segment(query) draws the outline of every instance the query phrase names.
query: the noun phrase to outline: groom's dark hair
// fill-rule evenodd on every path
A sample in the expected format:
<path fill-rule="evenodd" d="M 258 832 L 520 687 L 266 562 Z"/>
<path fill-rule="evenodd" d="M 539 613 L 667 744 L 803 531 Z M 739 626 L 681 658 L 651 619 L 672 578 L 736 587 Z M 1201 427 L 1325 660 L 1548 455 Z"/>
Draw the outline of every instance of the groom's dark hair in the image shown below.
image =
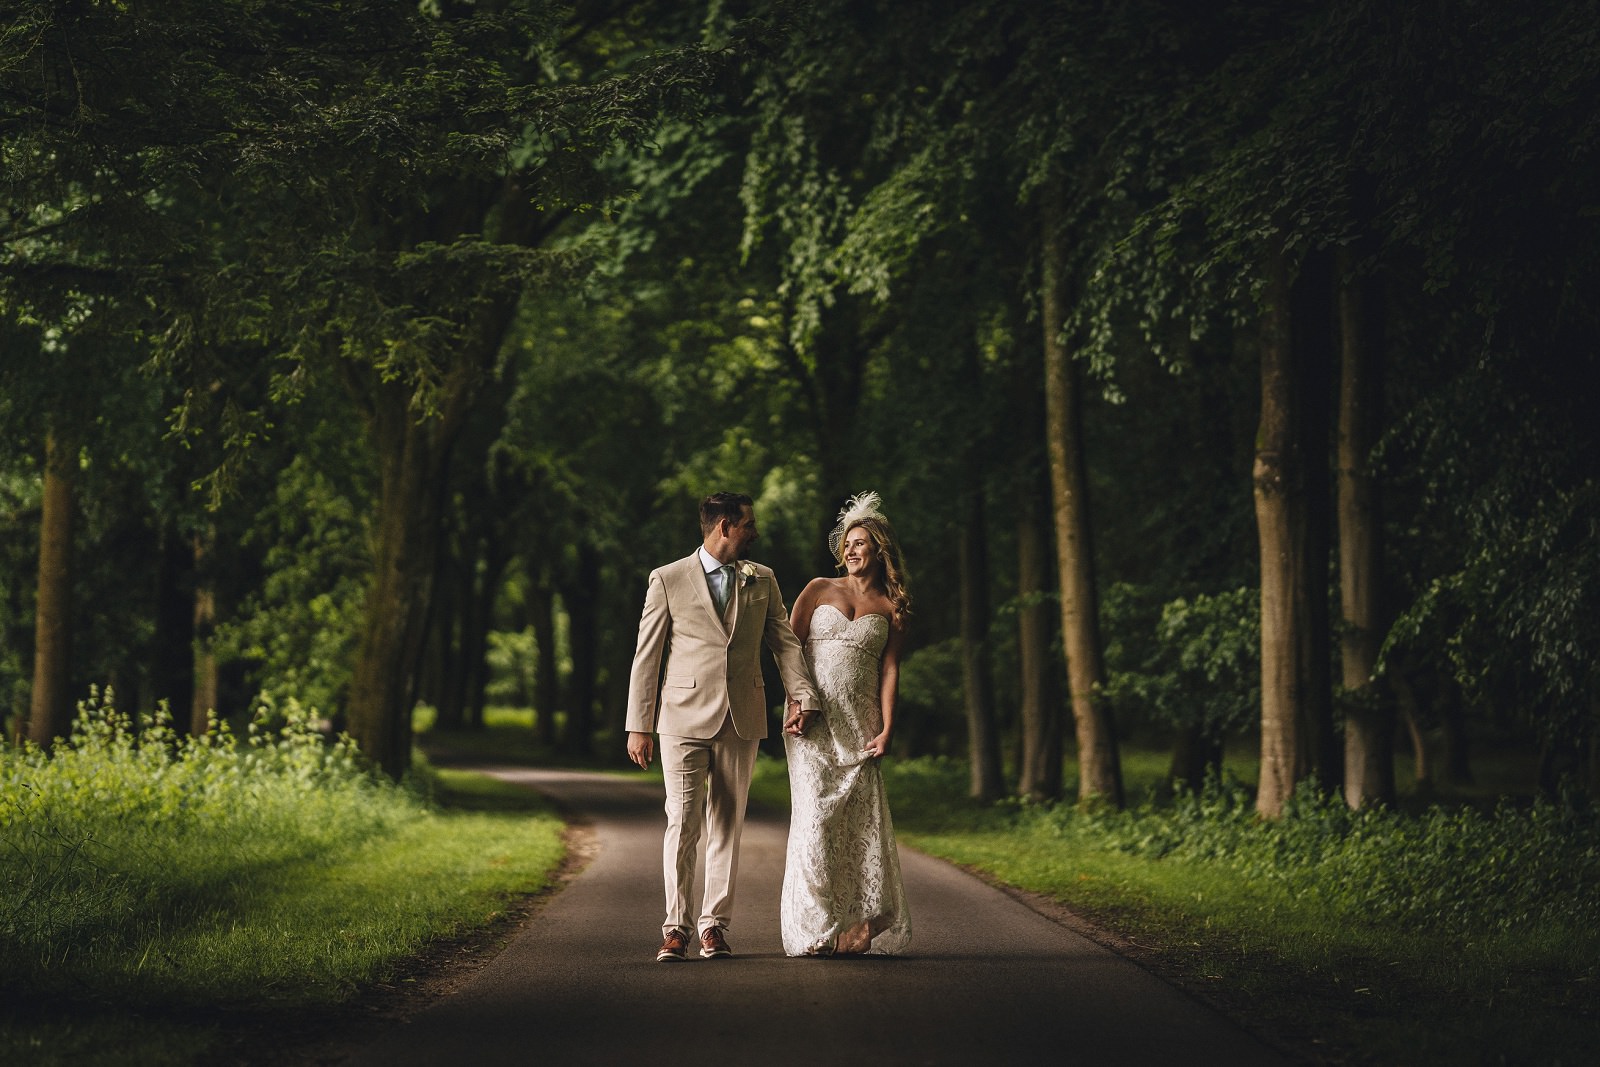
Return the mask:
<path fill-rule="evenodd" d="M 702 537 L 708 536 L 724 518 L 735 525 L 742 520 L 745 506 L 753 507 L 753 500 L 749 495 L 735 493 L 719 492 L 706 497 L 700 504 L 699 514 Z"/>

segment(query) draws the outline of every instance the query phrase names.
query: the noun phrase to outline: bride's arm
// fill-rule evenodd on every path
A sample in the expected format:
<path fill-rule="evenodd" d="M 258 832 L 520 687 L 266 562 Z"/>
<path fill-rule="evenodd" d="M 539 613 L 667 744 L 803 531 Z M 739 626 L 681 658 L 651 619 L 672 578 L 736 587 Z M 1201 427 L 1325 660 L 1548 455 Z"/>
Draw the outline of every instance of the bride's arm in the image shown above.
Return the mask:
<path fill-rule="evenodd" d="M 825 583 L 824 578 L 813 578 L 796 598 L 790 611 L 789 622 L 801 645 L 804 646 L 808 640 L 811 618 Z"/>
<path fill-rule="evenodd" d="M 880 666 L 880 703 L 882 723 L 881 732 L 869 741 L 866 748 L 866 755 L 876 758 L 887 754 L 893 727 L 897 694 L 899 662 L 904 639 L 904 625 L 892 623 Z"/>
<path fill-rule="evenodd" d="M 809 655 L 806 651 L 810 622 L 824 579 L 812 579 L 796 598 L 789 612 L 789 625 L 799 643 L 803 657 L 809 670 Z M 784 732 L 800 736 L 807 724 L 799 701 L 791 694 L 787 694 L 785 704 Z"/>

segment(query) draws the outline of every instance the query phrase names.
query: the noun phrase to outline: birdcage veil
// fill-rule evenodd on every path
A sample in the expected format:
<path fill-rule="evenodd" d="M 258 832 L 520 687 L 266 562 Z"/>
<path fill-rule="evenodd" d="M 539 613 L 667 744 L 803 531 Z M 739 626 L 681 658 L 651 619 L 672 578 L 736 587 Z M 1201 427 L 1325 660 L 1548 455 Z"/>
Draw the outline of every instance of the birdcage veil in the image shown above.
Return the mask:
<path fill-rule="evenodd" d="M 841 544 L 846 533 L 855 525 L 864 519 L 872 518 L 887 524 L 887 519 L 880 510 L 881 498 L 876 491 L 864 491 L 850 498 L 838 514 L 838 522 L 828 537 L 829 550 L 834 558 L 838 557 Z"/>

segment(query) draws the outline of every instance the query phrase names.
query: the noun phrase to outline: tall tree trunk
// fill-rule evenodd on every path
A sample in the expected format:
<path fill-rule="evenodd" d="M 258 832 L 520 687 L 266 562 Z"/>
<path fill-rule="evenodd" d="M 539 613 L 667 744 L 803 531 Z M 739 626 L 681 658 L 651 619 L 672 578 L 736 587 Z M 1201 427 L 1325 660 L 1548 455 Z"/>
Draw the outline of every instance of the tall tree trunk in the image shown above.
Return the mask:
<path fill-rule="evenodd" d="M 1419 793 L 1428 793 L 1432 791 L 1434 774 L 1433 767 L 1421 719 L 1421 712 L 1414 688 L 1401 671 L 1391 671 L 1390 680 L 1412 748 L 1415 784 Z"/>
<path fill-rule="evenodd" d="M 1289 265 L 1281 249 L 1268 257 L 1265 304 L 1260 337 L 1261 406 L 1253 473 L 1253 487 L 1260 563 L 1262 700 L 1260 775 L 1256 810 L 1269 818 L 1280 815 L 1304 770 L 1299 758 L 1297 728 L 1307 680 L 1303 636 L 1308 610 L 1305 481 L 1299 429 L 1299 389 L 1291 342 Z"/>
<path fill-rule="evenodd" d="M 1341 611 L 1340 645 L 1345 712 L 1344 795 L 1351 808 L 1394 802 L 1396 791 L 1394 764 L 1395 717 L 1392 703 L 1387 700 L 1373 676 L 1386 624 L 1383 599 L 1380 496 L 1370 464 L 1381 421 L 1381 310 L 1372 298 L 1372 281 L 1355 277 L 1354 255 L 1344 248 L 1337 264 L 1341 356 L 1337 443 L 1339 560 Z"/>
<path fill-rule="evenodd" d="M 1220 769 L 1222 764 L 1223 742 L 1208 736 L 1204 726 L 1195 725 L 1181 729 L 1175 739 L 1167 777 L 1167 783 L 1180 783 L 1185 788 L 1197 792 L 1203 787 L 1208 773 Z"/>
<path fill-rule="evenodd" d="M 184 729 L 190 724 L 190 710 L 194 697 L 194 610 L 192 587 L 194 582 L 192 540 L 167 527 L 159 533 L 160 564 L 157 581 L 157 629 L 153 660 L 153 699 L 166 701 L 176 729 Z"/>
<path fill-rule="evenodd" d="M 386 381 L 374 370 L 346 362 L 355 398 L 367 414 L 381 477 L 375 525 L 374 577 L 367 601 L 349 700 L 350 731 L 364 757 L 394 778 L 409 768 L 418 666 L 425 639 L 443 535 L 442 520 L 449 497 L 451 456 L 511 327 L 522 294 L 510 286 L 483 301 L 436 383 L 432 415 L 419 413 L 418 396 L 404 380 Z M 536 247 L 559 225 L 559 213 L 540 213 L 517 179 L 507 179 L 497 188 L 462 186 L 436 211 L 415 213 L 395 225 L 395 238 L 402 243 L 450 239 L 464 232 L 479 232 L 492 241 Z"/>
<path fill-rule="evenodd" d="M 1059 798 L 1062 786 L 1061 696 L 1052 654 L 1052 609 L 1044 597 L 1051 587 L 1050 556 L 1052 535 L 1045 503 L 1048 487 L 1036 494 L 1025 493 L 1018 511 L 1018 645 L 1020 680 L 1021 755 L 1019 761 L 1018 795 L 1038 800 Z"/>
<path fill-rule="evenodd" d="M 430 614 L 429 635 L 424 663 L 425 677 L 419 688 L 422 700 L 433 703 L 436 710 L 435 726 L 439 729 L 452 732 L 461 729 L 465 723 L 464 690 L 462 682 L 464 614 L 470 607 L 473 566 L 472 538 L 463 533 L 456 541 L 456 552 L 442 550 Z"/>
<path fill-rule="evenodd" d="M 410 393 L 393 382 L 372 389 L 370 411 L 380 466 L 380 489 L 375 522 L 375 565 L 351 687 L 350 724 L 352 735 L 364 756 L 390 777 L 398 778 L 409 768 L 412 737 L 411 721 L 442 534 L 441 519 L 447 497 L 448 456 L 461 422 L 448 411 L 434 419 L 420 420 L 413 414 Z M 467 394 L 474 383 L 454 382 L 456 393 Z M 471 397 L 457 394 L 452 400 L 460 404 Z"/>
<path fill-rule="evenodd" d="M 1470 741 L 1465 712 L 1459 693 L 1451 686 L 1441 686 L 1435 698 L 1436 713 L 1443 733 L 1443 780 L 1451 786 L 1469 786 L 1475 784 L 1475 775 L 1471 767 Z"/>
<path fill-rule="evenodd" d="M 35 657 L 28 729 L 28 738 L 42 746 L 70 733 L 73 717 L 73 701 L 70 694 L 74 511 L 79 452 L 71 438 L 53 429 L 46 438 L 35 622 Z"/>
<path fill-rule="evenodd" d="M 842 291 L 823 313 L 822 324 L 812 342 L 816 350 L 810 360 L 791 344 L 780 350 L 790 375 L 802 386 L 803 403 L 811 415 L 822 500 L 826 506 L 818 515 L 818 524 L 810 552 L 810 569 L 817 574 L 828 575 L 838 574 L 837 563 L 829 553 L 827 537 L 837 519 L 837 511 L 848 497 L 869 487 L 854 484 L 852 472 L 856 462 L 856 430 L 866 365 L 887 330 L 882 321 L 869 322 L 867 300 Z"/>
<path fill-rule="evenodd" d="M 572 669 L 569 682 L 568 715 L 567 728 L 562 737 L 562 750 L 585 755 L 590 751 L 595 726 L 594 705 L 597 688 L 599 627 L 597 610 L 600 599 L 601 562 L 599 553 L 590 543 L 580 543 L 577 547 L 577 564 L 576 575 L 564 599 L 569 621 L 569 638 Z"/>
<path fill-rule="evenodd" d="M 605 711 L 602 728 L 613 737 L 622 738 L 626 731 L 627 699 L 629 684 L 629 669 L 631 665 L 631 655 L 618 644 L 607 658 L 608 666 L 604 674 L 604 682 L 601 703 Z"/>
<path fill-rule="evenodd" d="M 464 620 L 463 657 L 465 703 L 465 726 L 480 730 L 485 724 L 486 695 L 489 672 L 488 656 L 489 636 L 493 623 L 495 602 L 509 558 L 504 541 L 491 532 L 484 542 L 482 572 L 475 587 L 472 610 Z"/>
<path fill-rule="evenodd" d="M 974 488 L 959 538 L 960 570 L 960 625 L 964 702 L 967 723 L 970 768 L 969 795 L 980 799 L 995 799 L 1004 794 L 999 739 L 995 721 L 993 683 L 989 660 L 988 628 L 990 623 L 984 502 L 981 488 Z"/>
<path fill-rule="evenodd" d="M 214 643 L 217 614 L 214 573 L 210 552 L 215 540 L 215 526 L 193 536 L 192 546 L 195 580 L 193 607 L 194 659 L 194 683 L 189 722 L 189 732 L 199 737 L 208 731 L 213 713 L 219 714 L 220 676 Z"/>
<path fill-rule="evenodd" d="M 1305 526 L 1303 613 L 1296 637 L 1302 646 L 1298 658 L 1304 673 L 1298 710 L 1300 725 L 1296 740 L 1301 747 L 1304 772 L 1314 779 L 1321 791 L 1332 793 L 1343 780 L 1343 749 L 1334 719 L 1332 666 L 1333 636 L 1330 588 L 1334 518 L 1331 467 L 1336 322 L 1332 253 L 1316 250 L 1305 257 L 1291 297 L 1291 341 L 1300 401 L 1296 410 L 1303 468 Z"/>
<path fill-rule="evenodd" d="M 1589 717 L 1586 724 L 1586 751 L 1587 757 L 1584 778 L 1585 787 L 1591 800 L 1600 798 L 1600 696 L 1591 696 L 1589 704 Z"/>
<path fill-rule="evenodd" d="M 1094 572 L 1086 466 L 1083 446 L 1081 374 L 1060 333 L 1065 319 L 1064 292 L 1065 250 L 1057 222 L 1054 194 L 1046 194 L 1043 218 L 1042 299 L 1045 374 L 1046 436 L 1052 487 L 1056 547 L 1061 588 L 1061 625 L 1078 752 L 1080 802 L 1099 797 L 1120 808 L 1125 801 L 1114 722 L 1099 693 L 1105 677 L 1102 645 L 1098 624 L 1098 596 Z"/>
<path fill-rule="evenodd" d="M 534 702 L 535 710 L 535 735 L 540 745 L 547 749 L 554 748 L 557 734 L 555 723 L 560 690 L 557 669 L 554 593 L 547 573 L 540 573 L 528 592 L 528 608 L 536 642 L 536 661 Z"/>

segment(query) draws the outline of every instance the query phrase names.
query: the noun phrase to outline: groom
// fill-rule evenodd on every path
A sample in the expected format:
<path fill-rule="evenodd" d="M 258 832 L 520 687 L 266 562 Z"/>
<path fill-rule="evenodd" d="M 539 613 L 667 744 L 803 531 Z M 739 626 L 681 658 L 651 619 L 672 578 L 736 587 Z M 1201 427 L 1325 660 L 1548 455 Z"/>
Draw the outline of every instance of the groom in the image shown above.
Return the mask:
<path fill-rule="evenodd" d="M 760 643 L 771 648 L 787 691 L 804 709 L 784 722 L 785 732 L 801 733 L 818 705 L 813 685 L 771 569 L 741 558 L 758 536 L 751 497 L 742 494 L 716 493 L 700 503 L 701 547 L 688 557 L 651 572 L 630 681 L 626 720 L 628 756 L 647 770 L 655 753 L 652 732 L 659 732 L 668 824 L 664 844 L 666 914 L 657 962 L 684 961 L 692 931 L 698 930 L 701 956 L 708 959 L 731 956 L 725 935 L 732 910 L 741 830 L 759 740 L 767 736 L 768 706 L 760 664 Z M 708 824 L 705 879 L 701 913 L 696 924 L 690 910 L 698 841 Z"/>

